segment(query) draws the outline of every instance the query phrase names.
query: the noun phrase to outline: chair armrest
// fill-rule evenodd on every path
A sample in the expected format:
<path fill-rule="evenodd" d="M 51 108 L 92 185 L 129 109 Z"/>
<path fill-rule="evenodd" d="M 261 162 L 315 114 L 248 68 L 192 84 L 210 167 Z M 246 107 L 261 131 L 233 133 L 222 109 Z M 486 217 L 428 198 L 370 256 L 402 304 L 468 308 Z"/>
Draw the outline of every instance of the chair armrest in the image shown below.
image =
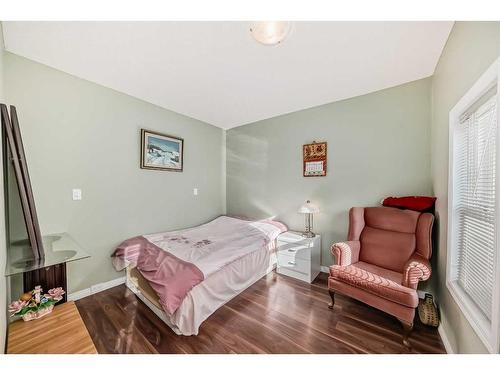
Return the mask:
<path fill-rule="evenodd" d="M 335 264 L 343 266 L 352 264 L 357 262 L 359 258 L 360 246 L 360 241 L 347 241 L 343 242 L 339 242 L 332 245 L 331 250 L 332 255 L 334 255 L 335 259 Z"/>
<path fill-rule="evenodd" d="M 432 270 L 429 260 L 419 255 L 415 254 L 407 261 L 404 267 L 403 274 L 403 286 L 405 286 L 413 289 L 417 289 L 418 282 L 427 280 L 430 277 Z"/>

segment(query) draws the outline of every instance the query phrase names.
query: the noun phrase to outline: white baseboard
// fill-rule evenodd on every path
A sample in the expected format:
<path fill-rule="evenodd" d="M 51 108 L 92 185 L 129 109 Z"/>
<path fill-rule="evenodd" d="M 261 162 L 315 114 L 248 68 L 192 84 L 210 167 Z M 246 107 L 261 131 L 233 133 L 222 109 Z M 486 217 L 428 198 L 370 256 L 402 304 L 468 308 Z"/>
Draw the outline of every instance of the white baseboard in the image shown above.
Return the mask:
<path fill-rule="evenodd" d="M 125 283 L 126 277 L 121 277 L 116 279 L 101 283 L 93 285 L 89 288 L 88 288 L 68 294 L 68 301 L 74 301 L 91 295 L 111 288 Z"/>
<path fill-rule="evenodd" d="M 422 290 L 417 290 L 417 292 L 419 299 L 425 299 L 425 294 L 430 293 Z"/>
<path fill-rule="evenodd" d="M 450 354 L 454 354 L 454 352 L 449 340 L 444 329 L 442 324 L 440 324 L 438 328 L 438 332 L 440 336 L 447 353 Z"/>

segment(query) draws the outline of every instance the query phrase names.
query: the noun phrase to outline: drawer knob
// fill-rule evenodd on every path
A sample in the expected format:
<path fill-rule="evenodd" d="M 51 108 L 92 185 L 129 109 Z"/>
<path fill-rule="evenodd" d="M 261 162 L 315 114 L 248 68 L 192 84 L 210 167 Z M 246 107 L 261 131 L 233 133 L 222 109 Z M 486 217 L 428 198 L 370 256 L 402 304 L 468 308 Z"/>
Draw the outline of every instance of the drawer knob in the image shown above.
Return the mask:
<path fill-rule="evenodd" d="M 296 265 L 296 262 L 292 261 L 288 261 L 288 264 L 291 265 Z"/>
<path fill-rule="evenodd" d="M 292 252 L 294 253 L 298 250 L 294 249 L 288 249 L 288 252 Z"/>

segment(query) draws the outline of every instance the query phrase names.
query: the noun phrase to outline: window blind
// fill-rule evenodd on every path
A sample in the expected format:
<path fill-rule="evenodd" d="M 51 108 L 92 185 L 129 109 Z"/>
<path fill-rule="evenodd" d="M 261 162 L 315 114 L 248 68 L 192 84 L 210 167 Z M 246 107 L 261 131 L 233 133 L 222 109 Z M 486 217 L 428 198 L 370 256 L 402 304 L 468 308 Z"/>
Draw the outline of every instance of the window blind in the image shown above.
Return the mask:
<path fill-rule="evenodd" d="M 490 321 L 492 317 L 494 281 L 494 266 L 496 247 L 496 198 L 495 181 L 496 171 L 497 111 L 496 90 L 491 90 L 460 116 L 460 123 L 456 130 L 454 141 L 456 145 L 455 152 L 456 167 L 454 177 L 456 221 L 457 269 L 455 277 L 458 284 Z"/>

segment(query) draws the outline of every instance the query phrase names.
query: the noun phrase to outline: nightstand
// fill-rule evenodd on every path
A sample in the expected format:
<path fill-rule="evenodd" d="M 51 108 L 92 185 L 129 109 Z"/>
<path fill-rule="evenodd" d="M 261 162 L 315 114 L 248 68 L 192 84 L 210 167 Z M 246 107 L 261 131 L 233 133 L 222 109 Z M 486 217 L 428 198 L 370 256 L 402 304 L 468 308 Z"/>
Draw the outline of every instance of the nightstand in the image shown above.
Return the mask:
<path fill-rule="evenodd" d="M 277 269 L 278 273 L 311 283 L 320 272 L 320 263 L 321 237 L 318 235 L 312 238 L 304 238 L 299 232 L 287 231 L 278 236 L 277 241 L 277 256 L 278 260 Z"/>

